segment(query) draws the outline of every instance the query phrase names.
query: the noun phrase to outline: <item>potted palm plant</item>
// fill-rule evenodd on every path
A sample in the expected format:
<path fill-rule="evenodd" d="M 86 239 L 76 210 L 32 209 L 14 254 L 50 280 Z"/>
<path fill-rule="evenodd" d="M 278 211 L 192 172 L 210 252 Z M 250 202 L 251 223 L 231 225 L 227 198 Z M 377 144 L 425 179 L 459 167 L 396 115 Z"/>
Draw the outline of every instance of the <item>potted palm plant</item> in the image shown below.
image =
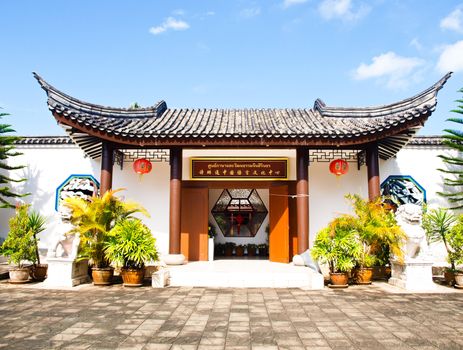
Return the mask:
<path fill-rule="evenodd" d="M 146 262 L 158 260 L 158 253 L 156 247 L 156 241 L 151 232 L 139 219 L 130 218 L 118 222 L 114 228 L 109 232 L 109 239 L 104 243 L 105 256 L 108 260 L 114 262 L 116 265 L 121 266 L 121 274 L 124 286 L 131 287 L 142 286 L 145 272 L 144 269 Z"/>
<path fill-rule="evenodd" d="M 35 256 L 34 263 L 32 267 L 31 274 L 32 278 L 37 281 L 43 281 L 46 277 L 48 266 L 47 264 L 41 264 L 39 251 L 38 246 L 39 239 L 37 238 L 38 234 L 44 231 L 45 227 L 46 219 L 41 215 L 37 212 L 33 211 L 28 215 L 29 219 L 28 220 L 29 228 L 32 232 L 34 240 Z"/>
<path fill-rule="evenodd" d="M 1 253 L 8 258 L 8 263 L 16 266 L 10 268 L 9 271 L 10 283 L 25 283 L 29 281 L 30 267 L 26 264 L 36 259 L 36 253 L 35 249 L 36 245 L 33 232 L 30 228 L 28 209 L 29 205 L 21 204 L 16 207 L 15 214 L 9 221 L 9 231 L 6 239 L 1 246 Z"/>
<path fill-rule="evenodd" d="M 444 273 L 444 277 L 447 284 L 452 285 L 455 283 L 456 262 L 456 256 L 454 255 L 454 251 L 451 246 L 449 240 L 456 241 L 451 237 L 459 234 L 459 227 L 452 228 L 459 219 L 447 209 L 441 208 L 428 210 L 423 216 L 422 225 L 426 233 L 428 244 L 439 242 L 443 242 L 447 252 L 447 258 L 450 264 L 450 268 L 447 268 Z"/>
<path fill-rule="evenodd" d="M 379 261 L 378 257 L 382 254 L 385 246 L 398 260 L 403 259 L 403 253 L 401 249 L 402 243 L 405 238 L 405 234 L 401 228 L 397 224 L 393 213 L 387 206 L 383 205 L 383 201 L 380 197 L 373 201 L 364 200 L 358 195 L 348 195 L 345 197 L 351 201 L 356 216 L 345 215 L 345 218 L 355 229 L 361 248 L 360 254 L 357 260 L 357 266 L 355 276 L 357 284 L 370 284 L 372 279 L 373 271 L 373 266 Z"/>
<path fill-rule="evenodd" d="M 348 272 L 352 270 L 356 264 L 362 252 L 362 247 L 357 237 L 355 224 L 354 226 L 350 217 L 344 215 L 335 219 L 325 228 L 318 232 L 311 253 L 312 257 L 322 263 L 328 264 L 330 273 L 331 287 L 348 287 Z"/>
<path fill-rule="evenodd" d="M 78 233 L 80 237 L 79 247 L 78 260 L 84 260 L 88 259 L 92 267 L 92 276 L 94 285 L 107 285 L 111 284 L 114 270 L 105 254 L 104 248 L 109 236 L 109 232 L 120 222 L 132 216 L 132 214 L 140 212 L 148 216 L 146 210 L 138 204 L 133 202 L 125 202 L 118 198 L 115 194 L 123 189 L 109 190 L 101 197 L 92 197 L 89 201 L 79 198 L 67 198 L 64 205 L 71 210 L 71 222 L 75 228 L 71 233 Z"/>

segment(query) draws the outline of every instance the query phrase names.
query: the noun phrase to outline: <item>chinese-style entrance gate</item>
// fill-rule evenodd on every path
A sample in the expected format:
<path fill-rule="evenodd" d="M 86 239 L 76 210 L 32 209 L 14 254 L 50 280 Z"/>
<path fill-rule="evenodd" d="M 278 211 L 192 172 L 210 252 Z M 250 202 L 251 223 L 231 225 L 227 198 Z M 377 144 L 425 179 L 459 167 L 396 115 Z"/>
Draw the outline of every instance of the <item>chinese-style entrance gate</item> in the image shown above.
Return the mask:
<path fill-rule="evenodd" d="M 195 220 L 196 217 L 205 217 L 208 210 L 207 189 L 212 185 L 207 182 L 201 185 L 182 180 L 182 149 L 230 149 L 234 148 L 261 149 L 296 149 L 296 176 L 290 181 L 276 181 L 260 182 L 260 186 L 266 185 L 270 192 L 270 260 L 286 262 L 296 253 L 302 253 L 308 248 L 309 234 L 309 150 L 355 150 L 364 155 L 364 160 L 357 163 L 367 165 L 369 199 L 374 199 L 380 195 L 379 158 L 386 160 L 394 156 L 415 134 L 433 112 L 437 103 L 437 93 L 451 76 L 449 72 L 442 79 L 416 96 L 392 104 L 374 107 L 355 108 L 329 107 L 320 100 L 316 100 L 313 108 L 295 109 L 169 109 L 163 100 L 151 107 L 136 109 L 112 108 L 83 102 L 63 93 L 46 82 L 35 73 L 35 77 L 48 96 L 48 106 L 55 118 L 89 157 L 96 159 L 101 157 L 101 194 L 112 188 L 112 176 L 115 151 L 153 148 L 170 150 L 170 186 L 169 253 L 176 254 L 183 252 L 192 260 L 203 260 L 206 256 L 204 248 L 207 237 L 207 219 Z M 221 188 L 231 187 L 229 180 Z"/>

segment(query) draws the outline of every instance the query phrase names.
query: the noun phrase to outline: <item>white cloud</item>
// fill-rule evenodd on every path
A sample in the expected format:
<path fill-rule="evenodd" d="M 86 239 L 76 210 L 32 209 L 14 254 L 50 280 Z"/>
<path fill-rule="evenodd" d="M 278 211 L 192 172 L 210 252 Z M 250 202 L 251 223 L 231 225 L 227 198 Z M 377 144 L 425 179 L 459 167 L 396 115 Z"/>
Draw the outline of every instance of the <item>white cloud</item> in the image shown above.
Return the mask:
<path fill-rule="evenodd" d="M 372 58 L 372 63 L 368 64 L 362 63 L 353 71 L 353 78 L 357 80 L 362 80 L 374 78 L 385 82 L 387 87 L 391 89 L 405 88 L 410 82 L 416 80 L 419 73 L 417 69 L 421 67 L 425 64 L 425 61 L 419 58 L 413 57 L 406 57 L 400 56 L 391 51 Z"/>
<path fill-rule="evenodd" d="M 309 0 L 284 0 L 283 3 L 283 7 L 286 8 L 287 8 L 294 5 L 302 4 L 308 1 Z"/>
<path fill-rule="evenodd" d="M 260 15 L 261 11 L 262 10 L 258 7 L 254 7 L 256 8 L 247 8 L 240 11 L 240 17 L 245 18 L 251 18 Z"/>
<path fill-rule="evenodd" d="M 421 51 L 423 48 L 423 46 L 420 41 L 416 38 L 415 38 L 410 41 L 409 45 L 415 48 L 416 50 Z"/>
<path fill-rule="evenodd" d="M 439 58 L 437 65 L 437 69 L 441 72 L 445 73 L 449 71 L 458 72 L 463 72 L 463 39 L 451 45 L 445 46 Z"/>
<path fill-rule="evenodd" d="M 179 31 L 188 29 L 190 27 L 188 23 L 182 20 L 179 20 L 172 17 L 168 17 L 160 26 L 152 27 L 149 30 L 150 34 L 157 35 L 167 31 L 167 30 L 172 30 Z"/>
<path fill-rule="evenodd" d="M 459 33 L 463 33 L 463 12 L 461 8 L 457 8 L 447 16 L 441 20 L 440 25 L 441 29 L 452 30 Z"/>
<path fill-rule="evenodd" d="M 354 9 L 354 7 L 351 0 L 323 0 L 319 5 L 318 9 L 321 16 L 326 20 L 337 19 L 341 19 L 347 21 L 355 21 L 360 19 L 366 16 L 370 11 L 370 7 L 364 4 L 361 4 Z"/>
<path fill-rule="evenodd" d="M 206 11 L 206 16 L 214 16 L 215 14 L 215 12 L 213 11 L 208 11 L 207 13 Z"/>

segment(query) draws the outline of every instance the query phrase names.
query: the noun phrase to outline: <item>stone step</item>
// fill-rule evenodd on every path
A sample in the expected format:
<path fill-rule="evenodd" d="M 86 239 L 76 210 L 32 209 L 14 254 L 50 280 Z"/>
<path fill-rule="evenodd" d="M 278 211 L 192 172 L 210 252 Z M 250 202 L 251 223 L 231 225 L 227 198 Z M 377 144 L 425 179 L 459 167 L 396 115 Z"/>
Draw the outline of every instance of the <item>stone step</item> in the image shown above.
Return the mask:
<path fill-rule="evenodd" d="M 290 288 L 323 289 L 323 276 L 306 267 L 296 266 L 289 264 L 271 262 L 264 260 L 217 260 L 209 262 L 191 262 L 187 264 L 179 266 L 169 266 L 170 276 L 170 286 L 177 286 L 214 287 L 257 288 Z"/>

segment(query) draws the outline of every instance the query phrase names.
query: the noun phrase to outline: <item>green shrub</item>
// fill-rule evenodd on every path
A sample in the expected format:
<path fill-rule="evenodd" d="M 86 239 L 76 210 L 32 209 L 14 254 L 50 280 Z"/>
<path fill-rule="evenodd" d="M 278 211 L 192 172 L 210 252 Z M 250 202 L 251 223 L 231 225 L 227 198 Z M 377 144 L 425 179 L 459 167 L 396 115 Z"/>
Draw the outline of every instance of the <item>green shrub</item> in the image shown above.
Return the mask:
<path fill-rule="evenodd" d="M 140 220 L 132 218 L 121 221 L 109 232 L 108 239 L 104 245 L 106 259 L 116 264 L 125 268 L 143 268 L 146 262 L 158 260 L 158 253 L 156 247 L 156 240 L 152 235 L 150 229 L 143 224 Z"/>
<path fill-rule="evenodd" d="M 36 253 L 36 241 L 33 228 L 31 229 L 28 210 L 30 205 L 20 205 L 16 207 L 15 215 L 9 220 L 9 230 L 8 235 L 1 247 L 1 253 L 7 257 L 9 263 L 22 267 L 25 261 L 35 262 L 37 258 Z"/>
<path fill-rule="evenodd" d="M 362 253 L 362 247 L 357 238 L 355 227 L 351 223 L 345 216 L 335 219 L 325 228 L 318 232 L 311 253 L 313 258 L 323 263 L 327 263 L 331 273 L 344 272 L 350 271 L 356 264 Z"/>
<path fill-rule="evenodd" d="M 459 215 L 456 223 L 451 229 L 446 236 L 447 242 L 449 246 L 450 250 L 448 253 L 448 259 L 451 264 L 453 269 L 456 270 L 458 265 L 463 265 L 463 215 Z"/>

